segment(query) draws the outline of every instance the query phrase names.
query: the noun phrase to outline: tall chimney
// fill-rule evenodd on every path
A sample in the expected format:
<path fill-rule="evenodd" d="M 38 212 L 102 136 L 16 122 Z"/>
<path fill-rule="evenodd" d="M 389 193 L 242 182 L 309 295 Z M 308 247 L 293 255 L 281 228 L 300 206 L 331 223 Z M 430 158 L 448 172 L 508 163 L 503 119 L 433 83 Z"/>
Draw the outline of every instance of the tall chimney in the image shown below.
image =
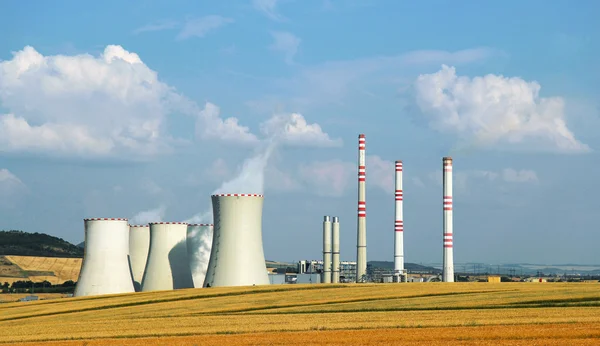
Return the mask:
<path fill-rule="evenodd" d="M 332 230 L 333 243 L 332 250 L 332 283 L 339 283 L 340 275 L 340 235 L 339 230 L 340 232 L 339 217 L 333 217 Z"/>
<path fill-rule="evenodd" d="M 448 157 L 444 157 L 443 160 L 443 271 L 442 282 L 454 282 L 453 246 L 453 225 L 452 178 L 452 158 Z"/>
<path fill-rule="evenodd" d="M 366 179 L 366 156 L 365 152 L 366 146 L 366 139 L 364 134 L 359 134 L 359 149 L 358 184 L 358 209 L 357 232 L 357 254 L 356 277 L 356 282 L 362 282 L 364 278 L 363 277 L 366 273 L 367 264 L 366 235 L 366 189 L 365 185 Z"/>
<path fill-rule="evenodd" d="M 332 226 L 330 216 L 324 216 L 323 227 L 323 268 L 322 283 L 331 283 L 331 276 L 332 246 L 331 242 L 332 238 Z"/>
<path fill-rule="evenodd" d="M 394 244 L 394 274 L 399 277 L 404 271 L 404 260 L 403 237 L 403 184 L 402 180 L 403 176 L 403 162 L 399 160 L 395 162 L 395 221 Z"/>

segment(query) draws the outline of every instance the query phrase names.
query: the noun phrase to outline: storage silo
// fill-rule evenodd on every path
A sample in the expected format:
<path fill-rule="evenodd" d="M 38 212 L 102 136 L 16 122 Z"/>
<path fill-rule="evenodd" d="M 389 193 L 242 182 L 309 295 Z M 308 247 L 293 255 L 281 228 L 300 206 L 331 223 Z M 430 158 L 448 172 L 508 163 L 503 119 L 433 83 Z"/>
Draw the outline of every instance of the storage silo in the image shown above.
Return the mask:
<path fill-rule="evenodd" d="M 188 224 L 187 231 L 187 241 L 186 239 L 188 257 L 190 262 L 190 269 L 193 277 L 194 287 L 199 288 L 203 286 L 207 271 L 210 258 L 213 238 L 213 224 Z"/>
<path fill-rule="evenodd" d="M 148 257 L 142 282 L 142 291 L 168 290 L 194 287 L 188 259 L 186 241 L 187 223 L 181 222 L 159 222 L 155 223 L 150 223 L 150 241 Z"/>
<path fill-rule="evenodd" d="M 129 261 L 134 287 L 136 292 L 141 291 L 141 285 L 145 268 L 148 255 L 150 238 L 149 225 L 129 225 Z"/>
<path fill-rule="evenodd" d="M 127 218 L 90 218 L 84 220 L 85 235 L 84 258 L 75 290 L 74 297 L 135 292 L 128 261 L 129 245 L 129 230 Z"/>
<path fill-rule="evenodd" d="M 219 194 L 211 195 L 214 219 L 214 234 L 208 270 L 204 285 L 206 287 L 230 286 L 268 285 L 269 281 L 265 261 L 262 239 L 262 219 L 263 195 L 255 194 Z"/>

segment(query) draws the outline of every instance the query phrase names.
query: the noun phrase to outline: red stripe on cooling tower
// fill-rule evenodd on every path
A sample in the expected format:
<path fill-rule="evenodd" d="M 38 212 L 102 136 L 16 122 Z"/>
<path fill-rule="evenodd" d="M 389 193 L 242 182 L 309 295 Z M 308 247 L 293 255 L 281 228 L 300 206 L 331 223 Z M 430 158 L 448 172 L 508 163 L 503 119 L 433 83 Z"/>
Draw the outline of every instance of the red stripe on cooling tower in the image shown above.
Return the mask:
<path fill-rule="evenodd" d="M 152 222 L 148 224 L 151 225 L 156 225 L 171 224 L 184 225 L 188 225 L 187 223 L 183 222 Z"/>
<path fill-rule="evenodd" d="M 235 193 L 233 194 L 216 194 L 211 196 L 214 197 L 264 197 L 264 195 L 260 194 L 248 194 L 240 193 L 242 194 Z"/>
<path fill-rule="evenodd" d="M 188 226 L 198 226 L 202 227 L 209 226 L 213 226 L 213 224 L 188 224 Z"/>
<path fill-rule="evenodd" d="M 84 218 L 84 221 L 128 221 L 128 219 L 126 218 Z"/>

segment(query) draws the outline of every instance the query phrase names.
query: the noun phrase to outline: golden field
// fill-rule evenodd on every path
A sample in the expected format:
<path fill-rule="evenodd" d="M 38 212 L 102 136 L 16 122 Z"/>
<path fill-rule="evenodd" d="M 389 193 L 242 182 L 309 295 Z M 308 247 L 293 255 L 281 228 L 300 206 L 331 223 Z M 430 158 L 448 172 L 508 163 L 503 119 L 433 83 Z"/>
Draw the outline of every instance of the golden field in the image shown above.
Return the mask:
<path fill-rule="evenodd" d="M 0 304 L 0 345 L 17 343 L 63 345 L 289 345 L 299 344 L 320 345 L 364 344 L 369 345 L 394 344 L 404 341 L 422 345 L 449 344 L 495 344 L 524 345 L 595 344 L 600 336 L 600 283 L 405 283 L 401 284 L 290 285 L 253 287 L 194 289 L 14 303 Z"/>
<path fill-rule="evenodd" d="M 49 272 L 53 275 L 28 275 L 24 277 L 8 277 L 0 276 L 0 283 L 8 282 L 11 283 L 15 281 L 26 280 L 30 280 L 34 282 L 41 282 L 45 280 L 53 284 L 61 284 L 68 280 L 77 281 L 82 262 L 82 258 L 68 258 L 46 257 L 22 256 L 16 256 L 8 255 L 3 257 L 17 266 L 23 271 L 42 272 Z"/>

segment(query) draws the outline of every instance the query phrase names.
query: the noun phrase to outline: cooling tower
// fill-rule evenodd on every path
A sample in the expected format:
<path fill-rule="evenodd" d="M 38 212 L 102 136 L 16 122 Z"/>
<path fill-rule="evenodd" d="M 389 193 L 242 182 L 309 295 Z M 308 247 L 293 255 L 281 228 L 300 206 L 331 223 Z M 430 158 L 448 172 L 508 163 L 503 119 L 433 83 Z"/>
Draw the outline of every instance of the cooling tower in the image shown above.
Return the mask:
<path fill-rule="evenodd" d="M 189 224 L 187 228 L 187 251 L 190 264 L 190 269 L 193 277 L 194 287 L 198 288 L 202 287 L 206 276 L 211 253 L 213 237 L 213 224 Z"/>
<path fill-rule="evenodd" d="M 453 207 L 452 194 L 453 196 L 452 187 L 452 159 L 449 157 L 444 157 L 443 160 L 443 269 L 442 282 L 454 282 L 453 250 Z"/>
<path fill-rule="evenodd" d="M 145 268 L 148 255 L 150 238 L 149 225 L 129 225 L 129 261 L 134 287 L 136 292 L 141 291 L 141 285 Z"/>
<path fill-rule="evenodd" d="M 323 227 L 323 266 L 322 283 L 331 283 L 331 266 L 332 246 L 331 242 L 332 234 L 332 227 L 331 220 L 330 216 L 324 216 Z"/>
<path fill-rule="evenodd" d="M 256 194 L 220 194 L 211 196 L 212 200 L 214 223 L 214 233 L 209 266 L 204 285 L 210 287 L 227 286 L 268 285 L 269 281 L 265 261 L 262 239 L 262 218 L 263 196 Z"/>
<path fill-rule="evenodd" d="M 186 241 L 187 223 L 181 222 L 159 222 L 155 223 L 150 223 L 150 241 L 148 257 L 142 283 L 142 291 L 168 290 L 194 287 L 188 259 Z"/>
<path fill-rule="evenodd" d="M 340 235 L 339 230 L 340 232 L 339 217 L 333 217 L 332 230 L 332 239 L 333 237 L 332 244 L 332 283 L 339 283 L 340 275 Z"/>
<path fill-rule="evenodd" d="M 129 229 L 127 219 L 121 218 L 93 218 L 84 220 L 85 236 L 84 258 L 74 294 L 75 297 L 83 296 L 135 292 L 132 280 L 128 259 L 129 245 Z"/>
<path fill-rule="evenodd" d="M 366 139 L 364 134 L 359 134 L 358 179 L 358 209 L 357 232 L 357 256 L 356 277 L 356 281 L 360 282 L 364 281 L 364 277 L 366 274 L 367 263 L 366 234 L 366 189 L 365 185 L 366 181 L 366 159 L 365 155 L 366 145 Z"/>
<path fill-rule="evenodd" d="M 403 166 L 402 161 L 395 161 L 395 216 L 394 249 L 394 275 L 398 277 L 397 283 L 400 282 L 399 278 L 404 272 L 403 230 L 403 188 L 402 183 Z"/>

